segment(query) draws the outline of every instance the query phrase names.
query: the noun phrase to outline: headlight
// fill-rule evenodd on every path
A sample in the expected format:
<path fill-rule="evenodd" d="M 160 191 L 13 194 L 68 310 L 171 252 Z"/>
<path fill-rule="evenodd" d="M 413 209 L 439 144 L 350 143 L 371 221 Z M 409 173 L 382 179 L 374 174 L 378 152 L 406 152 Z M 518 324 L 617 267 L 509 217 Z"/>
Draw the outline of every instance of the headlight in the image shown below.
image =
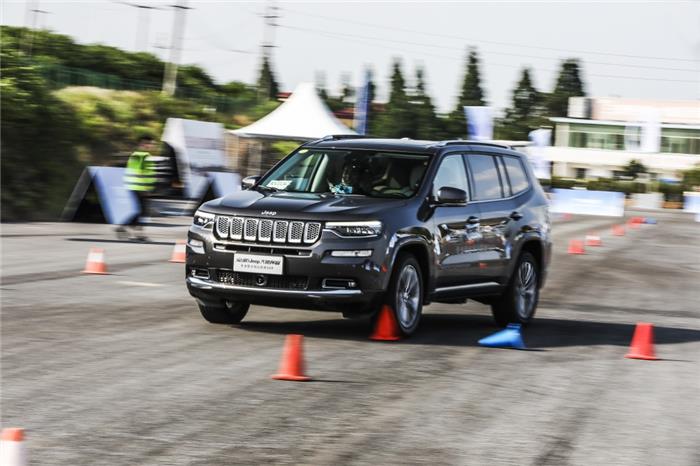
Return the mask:
<path fill-rule="evenodd" d="M 205 227 L 210 224 L 214 222 L 215 214 L 199 211 L 194 214 L 193 220 L 193 224 L 200 227 Z"/>
<path fill-rule="evenodd" d="M 360 222 L 326 222 L 325 228 L 333 232 L 342 237 L 368 237 L 379 236 L 382 231 L 382 223 L 379 221 L 364 221 Z"/>

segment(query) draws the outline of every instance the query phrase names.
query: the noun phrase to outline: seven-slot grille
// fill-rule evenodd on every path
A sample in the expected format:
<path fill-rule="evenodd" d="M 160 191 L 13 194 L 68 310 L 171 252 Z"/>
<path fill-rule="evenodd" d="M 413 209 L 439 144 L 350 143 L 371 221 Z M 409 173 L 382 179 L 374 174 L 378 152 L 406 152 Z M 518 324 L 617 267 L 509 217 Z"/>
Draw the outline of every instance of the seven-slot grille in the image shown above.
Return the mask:
<path fill-rule="evenodd" d="M 282 220 L 262 219 L 247 217 L 239 217 L 217 216 L 215 224 L 216 235 L 222 239 L 243 240 L 247 241 L 301 244 L 311 244 L 317 241 L 321 233 L 321 223 L 317 222 L 290 221 Z"/>

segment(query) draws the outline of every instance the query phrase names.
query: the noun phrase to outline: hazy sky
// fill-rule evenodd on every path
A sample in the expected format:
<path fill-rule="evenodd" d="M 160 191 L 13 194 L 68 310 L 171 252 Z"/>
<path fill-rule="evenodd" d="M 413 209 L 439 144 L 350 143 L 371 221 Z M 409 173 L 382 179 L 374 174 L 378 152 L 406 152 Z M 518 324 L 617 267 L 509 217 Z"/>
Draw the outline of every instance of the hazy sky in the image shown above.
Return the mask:
<path fill-rule="evenodd" d="M 339 88 L 342 74 L 349 74 L 352 84 L 359 84 L 365 65 L 373 68 L 380 98 L 386 96 L 391 60 L 400 56 L 406 76 L 412 81 L 416 64 L 425 66 L 429 90 L 441 111 L 452 109 L 463 75 L 465 52 L 468 46 L 476 46 L 482 59 L 482 80 L 489 103 L 498 108 L 507 106 L 522 66 L 531 67 L 536 87 L 549 91 L 553 87 L 560 59 L 571 57 L 582 59 L 584 80 L 589 95 L 673 99 L 700 99 L 700 2 L 619 2 L 615 3 L 550 1 L 546 2 L 331 2 L 278 2 L 279 26 L 275 28 L 274 67 L 283 89 L 290 90 L 301 81 L 314 81 L 319 70 L 325 73 L 328 87 L 333 91 Z M 235 80 L 253 82 L 259 65 L 265 2 L 203 1 L 189 0 L 182 63 L 198 63 L 220 82 Z M 171 6 L 175 1 L 124 0 L 129 2 L 160 6 L 163 10 L 150 10 L 147 44 L 137 39 L 140 10 L 116 1 L 61 1 L 39 0 L 36 9 L 48 12 L 37 14 L 37 25 L 72 36 L 82 43 L 102 43 L 128 49 L 145 48 L 165 59 L 174 17 Z M 24 25 L 31 21 L 26 1 L 3 0 L 1 24 Z"/>

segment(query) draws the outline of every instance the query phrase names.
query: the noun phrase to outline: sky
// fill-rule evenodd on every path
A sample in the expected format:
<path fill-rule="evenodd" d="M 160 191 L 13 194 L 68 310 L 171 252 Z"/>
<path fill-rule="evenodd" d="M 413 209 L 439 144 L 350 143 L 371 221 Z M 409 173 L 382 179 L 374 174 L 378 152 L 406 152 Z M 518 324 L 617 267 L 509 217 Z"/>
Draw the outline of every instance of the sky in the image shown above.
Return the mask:
<path fill-rule="evenodd" d="M 355 86 L 361 84 L 366 67 L 372 68 L 380 101 L 388 95 L 388 83 L 392 61 L 399 57 L 410 85 L 417 66 L 424 66 L 429 92 L 440 111 L 449 112 L 455 105 L 464 73 L 467 48 L 475 47 L 481 58 L 482 83 L 488 103 L 498 109 L 507 107 L 523 67 L 530 67 L 535 86 L 542 91 L 552 91 L 561 59 L 579 58 L 588 95 L 659 99 L 700 99 L 700 2 L 572 2 L 563 0 L 542 2 L 502 2 L 374 1 L 274 2 L 278 8 L 272 53 L 274 70 L 283 90 L 292 90 L 299 82 L 314 81 L 324 74 L 327 89 L 336 93 L 345 79 Z M 167 59 L 173 25 L 173 0 L 157 1 L 138 0 L 100 1 L 3 0 L 0 10 L 0 24 L 29 25 L 34 17 L 36 26 L 72 36 L 80 43 L 101 43 L 131 50 L 145 50 Z M 220 83 L 235 80 L 254 83 L 259 68 L 264 30 L 265 2 L 204 1 L 188 0 L 182 62 L 200 65 Z M 141 10 L 126 3 L 147 4 L 161 9 Z M 31 9 L 44 12 L 28 16 Z"/>

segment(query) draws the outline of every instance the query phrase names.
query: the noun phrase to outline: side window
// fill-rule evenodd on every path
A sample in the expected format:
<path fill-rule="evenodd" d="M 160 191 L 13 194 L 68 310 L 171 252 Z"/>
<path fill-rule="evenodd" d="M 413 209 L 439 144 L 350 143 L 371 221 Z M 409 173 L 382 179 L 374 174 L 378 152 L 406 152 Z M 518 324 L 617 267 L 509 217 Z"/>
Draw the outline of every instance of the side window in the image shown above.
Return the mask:
<path fill-rule="evenodd" d="M 487 155 L 472 154 L 467 157 L 474 182 L 474 198 L 477 200 L 487 200 L 502 198 L 502 192 L 495 157 Z"/>
<path fill-rule="evenodd" d="M 468 193 L 468 184 L 466 172 L 462 157 L 462 155 L 447 155 L 442 161 L 435 176 L 433 184 L 433 195 L 436 196 L 439 189 L 443 187 L 453 187 L 463 190 Z"/>
<path fill-rule="evenodd" d="M 513 194 L 514 195 L 524 191 L 530 186 L 527 178 L 526 173 L 521 161 L 517 157 L 504 156 L 503 160 L 506 166 L 507 173 L 509 178 Z"/>

